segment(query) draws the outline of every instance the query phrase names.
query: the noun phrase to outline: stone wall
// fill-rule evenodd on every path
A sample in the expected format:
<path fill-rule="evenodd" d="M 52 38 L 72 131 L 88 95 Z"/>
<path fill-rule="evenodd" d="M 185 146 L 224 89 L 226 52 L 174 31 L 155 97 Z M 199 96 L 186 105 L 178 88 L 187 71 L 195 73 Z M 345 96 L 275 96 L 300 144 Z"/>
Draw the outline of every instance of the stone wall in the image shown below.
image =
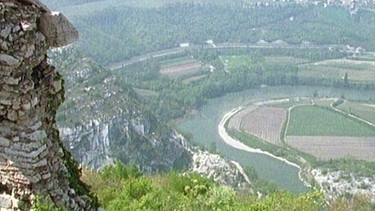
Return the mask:
<path fill-rule="evenodd" d="M 61 14 L 51 12 L 38 1 L 26 0 L 21 1 L 11 0 L 0 0 L 0 182 L 0 207 L 7 209 L 19 210 L 26 210 L 30 208 L 32 199 L 37 193 L 48 197 L 58 206 L 65 206 L 70 209 L 81 210 L 94 209 L 92 198 L 88 196 L 87 189 L 84 184 L 80 182 L 76 163 L 72 160 L 69 153 L 63 149 L 55 123 L 55 115 L 58 107 L 64 99 L 64 92 L 61 77 L 47 62 L 46 54 L 50 45 L 56 47 L 68 44 L 78 38 L 78 33 Z"/>

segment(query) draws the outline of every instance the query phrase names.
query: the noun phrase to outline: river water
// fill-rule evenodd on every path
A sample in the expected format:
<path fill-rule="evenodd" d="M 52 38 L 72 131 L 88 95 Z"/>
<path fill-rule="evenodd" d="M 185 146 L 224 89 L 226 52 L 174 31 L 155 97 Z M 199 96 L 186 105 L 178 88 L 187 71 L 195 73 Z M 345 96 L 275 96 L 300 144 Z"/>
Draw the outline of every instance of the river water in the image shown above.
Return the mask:
<path fill-rule="evenodd" d="M 238 162 L 244 166 L 251 166 L 255 168 L 259 176 L 274 182 L 281 188 L 288 190 L 295 193 L 301 193 L 310 190 L 299 180 L 298 173 L 298 169 L 281 161 L 262 154 L 252 153 L 232 148 L 221 140 L 217 127 L 224 114 L 239 106 L 248 104 L 252 102 L 263 101 L 274 98 L 303 97 L 308 97 L 313 95 L 315 90 L 320 97 L 339 97 L 343 95 L 348 99 L 362 100 L 375 99 L 375 91 L 360 91 L 339 89 L 335 89 L 324 87 L 305 87 L 301 86 L 295 87 L 283 86 L 281 87 L 269 87 L 249 90 L 237 93 L 228 94 L 222 97 L 209 100 L 207 104 L 198 112 L 178 121 L 178 125 L 179 129 L 191 135 L 190 141 L 194 144 L 201 146 L 206 149 L 210 150 L 215 148 L 219 154 L 223 155 Z"/>

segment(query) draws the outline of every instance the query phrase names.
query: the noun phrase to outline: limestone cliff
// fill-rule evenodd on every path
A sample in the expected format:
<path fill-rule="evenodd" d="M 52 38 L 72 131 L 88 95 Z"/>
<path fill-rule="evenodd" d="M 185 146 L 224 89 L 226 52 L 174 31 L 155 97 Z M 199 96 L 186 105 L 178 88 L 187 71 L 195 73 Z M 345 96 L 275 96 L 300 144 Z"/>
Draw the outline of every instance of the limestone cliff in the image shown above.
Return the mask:
<path fill-rule="evenodd" d="M 153 115 L 141 101 L 134 91 L 121 80 L 121 73 L 117 73 L 106 70 L 89 58 L 84 56 L 73 47 L 57 49 L 50 52 L 50 59 L 62 72 L 65 80 L 66 100 L 59 110 L 57 116 L 57 122 L 63 142 L 71 151 L 74 157 L 83 165 L 98 169 L 117 160 L 121 161 L 126 164 L 135 163 L 143 173 L 165 172 L 173 170 L 181 170 L 194 171 L 207 176 L 222 184 L 237 187 L 243 187 L 246 182 L 241 172 L 234 163 L 220 156 L 209 153 L 188 144 L 184 137 L 170 129 Z"/>
<path fill-rule="evenodd" d="M 0 182 L 0 208 L 16 210 L 26 210 L 30 208 L 32 199 L 36 193 L 48 197 L 57 205 L 62 205 L 70 209 L 83 210 L 95 209 L 93 202 L 88 195 L 88 189 L 79 179 L 79 172 L 76 164 L 72 159 L 70 155 L 62 146 L 55 123 L 56 110 L 64 99 L 64 92 L 60 75 L 47 62 L 47 51 L 50 46 L 57 47 L 71 43 L 78 38 L 78 33 L 62 15 L 51 11 L 37 0 L 20 1 L 12 0 L 0 0 Z"/>

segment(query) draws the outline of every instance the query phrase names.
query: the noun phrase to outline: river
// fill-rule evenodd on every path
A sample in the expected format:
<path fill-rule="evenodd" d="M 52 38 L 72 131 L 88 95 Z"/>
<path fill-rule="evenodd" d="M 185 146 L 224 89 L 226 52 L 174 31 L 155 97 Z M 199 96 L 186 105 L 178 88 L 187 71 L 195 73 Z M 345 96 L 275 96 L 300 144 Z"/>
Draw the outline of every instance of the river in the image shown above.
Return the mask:
<path fill-rule="evenodd" d="M 228 94 L 222 97 L 209 100 L 207 104 L 203 106 L 199 112 L 190 115 L 178 121 L 178 128 L 185 132 L 191 134 L 191 142 L 204 148 L 209 150 L 216 147 L 217 152 L 238 162 L 243 166 L 251 166 L 255 168 L 259 176 L 274 182 L 281 188 L 288 190 L 295 193 L 301 193 L 309 190 L 298 177 L 298 168 L 287 164 L 286 163 L 263 154 L 248 152 L 233 148 L 223 142 L 218 133 L 218 126 L 222 118 L 226 113 L 239 106 L 258 101 L 263 101 L 274 98 L 297 97 L 312 96 L 315 90 L 322 97 L 339 97 L 343 95 L 347 98 L 359 100 L 375 99 L 375 92 L 371 91 L 361 91 L 338 89 L 334 89 L 326 87 L 291 87 L 284 86 L 280 87 L 269 87 L 249 90 L 237 93 Z"/>

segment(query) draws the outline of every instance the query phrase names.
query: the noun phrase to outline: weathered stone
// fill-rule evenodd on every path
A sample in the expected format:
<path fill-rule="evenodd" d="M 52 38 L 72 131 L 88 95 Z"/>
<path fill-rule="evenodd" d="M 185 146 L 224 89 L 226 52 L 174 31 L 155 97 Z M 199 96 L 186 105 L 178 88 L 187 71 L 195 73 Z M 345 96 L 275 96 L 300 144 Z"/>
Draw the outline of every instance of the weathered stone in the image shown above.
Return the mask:
<path fill-rule="evenodd" d="M 55 13 L 49 12 L 51 13 L 45 13 L 40 17 L 38 28 L 46 38 L 47 43 L 51 46 L 54 47 L 59 47 L 64 46 L 70 44 L 74 42 L 78 39 L 78 32 L 71 23 L 67 20 L 65 16 L 60 13 Z"/>
<path fill-rule="evenodd" d="M 26 111 L 31 109 L 31 103 L 29 102 L 27 103 L 26 103 L 22 105 L 22 109 Z"/>
<path fill-rule="evenodd" d="M 18 84 L 21 79 L 19 78 L 8 77 L 4 77 L 3 81 L 4 80 L 6 84 L 11 85 L 18 85 Z"/>
<path fill-rule="evenodd" d="M 30 134 L 21 134 L 21 138 L 25 138 L 32 141 L 39 141 L 45 139 L 47 136 L 45 132 L 46 131 L 40 130 L 38 131 L 36 131 Z"/>
<path fill-rule="evenodd" d="M 49 173 L 42 175 L 42 178 L 45 180 L 51 177 L 51 174 Z"/>
<path fill-rule="evenodd" d="M 10 145 L 10 140 L 6 139 L 7 138 L 0 137 L 0 146 L 7 147 Z"/>
<path fill-rule="evenodd" d="M 0 45 L 0 49 L 6 51 L 8 51 L 9 50 L 8 45 L 6 42 L 2 42 Z"/>
<path fill-rule="evenodd" d="M 8 111 L 7 115 L 7 119 L 9 119 L 9 120 L 14 122 L 17 121 L 18 117 L 18 113 L 16 111 L 12 110 Z"/>
<path fill-rule="evenodd" d="M 39 100 L 38 97 L 34 97 L 31 101 L 32 102 L 30 102 L 32 107 L 34 107 L 38 104 Z"/>
<path fill-rule="evenodd" d="M 55 93 L 59 92 L 62 88 L 62 81 L 61 80 L 57 80 L 53 82 L 53 86 L 54 92 Z"/>
<path fill-rule="evenodd" d="M 38 122 L 36 123 L 30 127 L 29 126 L 30 129 L 35 131 L 41 128 L 42 124 L 41 122 Z"/>
<path fill-rule="evenodd" d="M 0 104 L 5 105 L 12 105 L 12 104 L 11 100 L 4 99 L 0 99 Z"/>
<path fill-rule="evenodd" d="M 9 36 L 11 32 L 11 28 L 8 26 L 7 26 L 3 29 L 1 29 L 0 33 L 0 37 L 4 38 L 4 39 L 8 37 Z"/>
<path fill-rule="evenodd" d="M 14 66 L 18 67 L 20 65 L 20 61 L 12 56 L 10 55 L 4 54 L 0 54 L 0 67 L 1 69 L 2 65 L 10 66 Z"/>
<path fill-rule="evenodd" d="M 0 206 L 1 210 L 6 209 L 11 209 L 16 208 L 15 205 L 17 204 L 17 200 L 12 197 L 13 196 L 2 194 L 0 194 Z"/>
<path fill-rule="evenodd" d="M 12 149 L 7 148 L 5 149 L 5 153 L 9 154 L 10 155 L 14 155 L 26 158 L 34 158 L 36 157 L 41 153 L 47 148 L 46 145 L 43 145 L 42 147 L 35 151 L 34 151 L 27 153 L 20 151 L 15 151 Z"/>
<path fill-rule="evenodd" d="M 22 205 L 10 208 L 16 210 L 30 210 L 30 200 L 36 192 L 40 192 L 51 199 L 55 204 L 70 207 L 74 210 L 90 210 L 84 201 L 80 204 L 81 196 L 70 196 L 68 193 L 78 181 L 70 183 L 67 176 L 72 173 L 77 179 L 79 175 L 74 171 L 69 173 L 65 160 L 68 155 L 64 155 L 60 140 L 56 137 L 57 131 L 54 118 L 55 113 L 63 98 L 63 88 L 60 80 L 56 81 L 52 80 L 55 73 L 54 68 L 47 63 L 47 51 L 49 46 L 60 46 L 71 42 L 78 38 L 78 33 L 62 14 L 51 13 L 47 7 L 38 0 L 0 0 L 0 117 L 0 175 L 1 183 L 7 186 L 16 197 L 22 199 Z M 5 205 L 0 204 L 0 207 L 9 207 Z M 38 74 L 34 74 L 36 70 Z"/>

